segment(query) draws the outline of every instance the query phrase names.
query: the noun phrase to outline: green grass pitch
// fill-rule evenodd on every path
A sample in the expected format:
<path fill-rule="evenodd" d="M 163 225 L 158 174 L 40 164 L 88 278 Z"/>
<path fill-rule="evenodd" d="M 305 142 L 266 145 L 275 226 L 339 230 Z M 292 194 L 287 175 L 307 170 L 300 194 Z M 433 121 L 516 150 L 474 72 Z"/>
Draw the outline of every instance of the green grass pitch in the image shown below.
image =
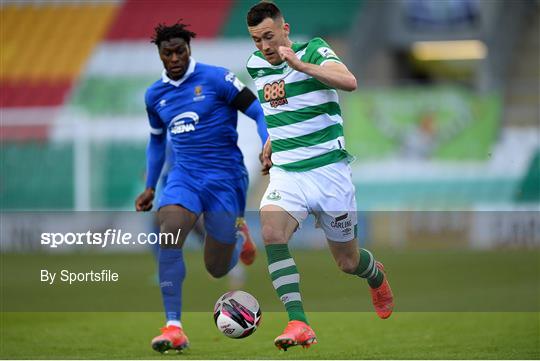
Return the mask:
<path fill-rule="evenodd" d="M 362 280 L 339 273 L 327 251 L 293 251 L 302 276 L 301 286 L 309 319 L 317 334 L 319 343 L 306 350 L 296 347 L 286 352 L 276 350 L 272 341 L 282 330 L 287 320 L 266 273 L 266 262 L 261 258 L 249 269 L 247 282 L 243 289 L 256 295 L 262 305 L 263 317 L 260 328 L 250 337 L 240 340 L 229 339 L 219 333 L 212 320 L 212 308 L 217 297 L 229 289 L 227 280 L 211 280 L 204 270 L 200 252 L 186 252 L 188 274 L 185 286 L 183 323 L 191 342 L 191 348 L 182 354 L 161 355 L 150 349 L 150 339 L 158 333 L 163 323 L 159 290 L 153 279 L 155 268 L 152 257 L 146 254 L 100 254 L 30 255 L 2 254 L 2 312 L 0 316 L 0 359 L 331 359 L 540 359 L 539 268 L 539 251 L 377 251 L 377 256 L 386 263 L 396 298 L 396 311 L 389 320 L 380 320 L 371 309 L 367 287 Z M 121 274 L 122 282 L 115 286 L 108 285 L 59 287 L 39 285 L 39 268 L 84 270 L 90 268 L 109 267 Z"/>
<path fill-rule="evenodd" d="M 9 359 L 89 359 L 149 359 L 153 358 L 212 359 L 539 359 L 539 313 L 396 313 L 389 320 L 381 321 L 372 313 L 311 313 L 310 320 L 318 335 L 319 343 L 306 350 L 299 347 L 291 348 L 286 352 L 278 351 L 271 342 L 287 321 L 282 313 L 264 313 L 261 327 L 251 337 L 239 340 L 229 339 L 219 333 L 213 324 L 211 313 L 186 313 L 183 322 L 191 342 L 191 348 L 182 354 L 161 355 L 150 349 L 150 339 L 157 334 L 162 315 L 158 313 L 3 313 L 2 320 L 4 329 L 2 333 L 2 358 Z"/>

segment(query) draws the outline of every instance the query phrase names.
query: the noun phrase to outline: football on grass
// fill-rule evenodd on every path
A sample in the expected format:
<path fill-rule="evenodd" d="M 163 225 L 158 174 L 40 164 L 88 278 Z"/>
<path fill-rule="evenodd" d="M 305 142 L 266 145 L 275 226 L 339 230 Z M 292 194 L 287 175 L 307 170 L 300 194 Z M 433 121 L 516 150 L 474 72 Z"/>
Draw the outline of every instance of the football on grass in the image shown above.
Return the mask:
<path fill-rule="evenodd" d="M 216 303 L 214 309 L 214 318 L 217 328 L 226 336 L 232 338 L 243 338 L 249 336 L 256 330 L 260 323 L 261 317 L 261 311 L 257 300 L 253 296 L 246 292 L 242 291 L 231 291 L 221 296 Z"/>

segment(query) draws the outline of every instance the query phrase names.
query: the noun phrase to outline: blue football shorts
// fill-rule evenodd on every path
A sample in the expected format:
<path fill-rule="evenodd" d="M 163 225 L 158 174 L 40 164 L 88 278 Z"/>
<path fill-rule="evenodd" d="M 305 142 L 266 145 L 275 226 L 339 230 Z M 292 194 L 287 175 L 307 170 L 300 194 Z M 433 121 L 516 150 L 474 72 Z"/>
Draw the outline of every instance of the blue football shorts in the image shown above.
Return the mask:
<path fill-rule="evenodd" d="M 226 244 L 232 244 L 236 242 L 236 222 L 238 217 L 243 217 L 246 205 L 247 190 L 249 182 L 247 172 L 235 179 L 206 179 L 202 177 L 195 177 L 177 168 L 172 168 L 169 173 L 159 201 L 159 208 L 169 205 L 180 205 L 198 216 L 204 213 L 204 224 L 207 234 L 217 241 Z"/>

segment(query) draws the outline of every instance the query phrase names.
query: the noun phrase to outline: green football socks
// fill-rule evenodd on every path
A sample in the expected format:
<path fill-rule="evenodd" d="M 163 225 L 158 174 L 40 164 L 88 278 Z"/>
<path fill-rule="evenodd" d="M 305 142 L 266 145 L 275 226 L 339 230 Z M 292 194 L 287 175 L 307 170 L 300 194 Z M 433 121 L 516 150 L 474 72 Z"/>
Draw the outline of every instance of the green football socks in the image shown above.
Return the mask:
<path fill-rule="evenodd" d="M 365 249 L 360 249 L 359 264 L 355 272 L 355 274 L 362 278 L 365 278 L 371 288 L 377 288 L 383 283 L 384 279 L 384 275 L 376 266 L 376 262 L 371 252 Z"/>
<path fill-rule="evenodd" d="M 289 316 L 289 320 L 297 320 L 308 323 L 303 307 L 299 286 L 300 277 L 295 263 L 290 254 L 287 244 L 272 244 L 265 247 L 267 253 L 269 273 L 274 287 L 283 304 L 284 304 Z"/>

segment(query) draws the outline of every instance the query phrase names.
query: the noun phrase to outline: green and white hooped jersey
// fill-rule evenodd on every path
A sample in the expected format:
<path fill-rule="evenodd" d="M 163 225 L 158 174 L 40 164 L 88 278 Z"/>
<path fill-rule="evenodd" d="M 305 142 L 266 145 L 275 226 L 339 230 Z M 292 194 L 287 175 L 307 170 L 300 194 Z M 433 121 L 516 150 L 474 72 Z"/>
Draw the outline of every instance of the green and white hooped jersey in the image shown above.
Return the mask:
<path fill-rule="evenodd" d="M 265 116 L 272 145 L 272 160 L 273 164 L 287 171 L 306 171 L 351 158 L 345 150 L 345 144 L 343 132 L 343 122 L 336 89 L 326 85 L 307 74 L 294 70 L 285 62 L 275 67 L 266 61 L 260 51 L 255 51 L 247 61 L 247 70 L 254 80 Z M 298 58 L 304 62 L 320 65 L 328 61 L 342 62 L 322 38 L 315 38 L 306 43 L 293 43 L 292 48 Z"/>

